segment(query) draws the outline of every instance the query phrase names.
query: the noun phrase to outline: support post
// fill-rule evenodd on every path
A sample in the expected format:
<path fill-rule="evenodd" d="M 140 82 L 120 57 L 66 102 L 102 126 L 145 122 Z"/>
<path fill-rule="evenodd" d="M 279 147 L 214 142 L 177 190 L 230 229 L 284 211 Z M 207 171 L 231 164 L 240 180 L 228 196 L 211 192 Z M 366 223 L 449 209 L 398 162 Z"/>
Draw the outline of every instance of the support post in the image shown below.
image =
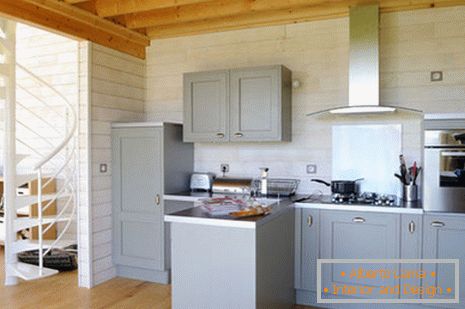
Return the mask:
<path fill-rule="evenodd" d="M 16 61 L 15 57 L 16 39 L 16 23 L 8 20 L 3 23 L 5 26 L 4 32 L 6 36 L 5 40 L 9 43 L 10 50 L 4 45 L 5 62 L 8 66 L 8 76 L 5 80 L 6 91 L 5 112 L 4 161 L 4 169 L 5 221 L 6 232 L 5 239 L 5 285 L 14 285 L 18 283 L 18 279 L 11 268 L 17 263 L 17 255 L 12 251 L 12 247 L 16 239 L 16 233 L 14 229 L 14 221 L 16 218 L 16 209 L 15 205 L 16 191 L 16 126 Z"/>

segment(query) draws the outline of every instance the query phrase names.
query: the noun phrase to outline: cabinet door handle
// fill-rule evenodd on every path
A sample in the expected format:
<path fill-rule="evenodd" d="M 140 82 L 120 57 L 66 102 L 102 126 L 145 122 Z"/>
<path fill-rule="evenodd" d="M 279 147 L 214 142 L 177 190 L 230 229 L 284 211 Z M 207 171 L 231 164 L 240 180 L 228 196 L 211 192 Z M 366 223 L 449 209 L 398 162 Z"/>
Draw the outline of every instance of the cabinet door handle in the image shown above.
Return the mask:
<path fill-rule="evenodd" d="M 410 221 L 409 225 L 408 226 L 409 231 L 412 235 L 415 231 L 415 223 L 414 221 Z"/>
<path fill-rule="evenodd" d="M 431 226 L 436 227 L 444 227 L 445 225 L 446 224 L 440 221 L 433 221 L 431 224 Z"/>
<path fill-rule="evenodd" d="M 158 193 L 155 198 L 155 201 L 156 205 L 160 205 L 161 201 L 160 195 Z"/>
<path fill-rule="evenodd" d="M 234 136 L 239 138 L 243 136 L 243 134 L 238 132 L 239 133 L 235 133 Z"/>
<path fill-rule="evenodd" d="M 218 138 L 224 138 L 225 134 L 224 136 L 224 133 L 218 133 L 216 134 Z"/>
<path fill-rule="evenodd" d="M 356 217 L 351 220 L 355 223 L 364 223 L 366 220 L 364 218 L 360 217 Z"/>
<path fill-rule="evenodd" d="M 307 224 L 310 228 L 313 224 L 313 218 L 310 214 L 307 218 Z"/>

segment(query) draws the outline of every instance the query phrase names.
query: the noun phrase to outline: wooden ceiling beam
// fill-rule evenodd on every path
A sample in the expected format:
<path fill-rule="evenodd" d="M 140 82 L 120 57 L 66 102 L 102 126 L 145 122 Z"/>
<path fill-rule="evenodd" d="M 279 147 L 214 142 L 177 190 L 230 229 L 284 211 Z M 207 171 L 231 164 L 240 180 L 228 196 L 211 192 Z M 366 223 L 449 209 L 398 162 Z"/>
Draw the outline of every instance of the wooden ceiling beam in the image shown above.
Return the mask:
<path fill-rule="evenodd" d="M 353 5 L 359 5 L 373 3 L 373 0 L 347 0 L 341 1 L 335 0 L 333 1 L 322 1 L 326 3 L 318 5 L 315 1 L 306 1 L 315 3 L 309 6 L 269 10 L 256 10 L 243 14 L 196 20 L 181 23 L 177 22 L 147 28 L 147 35 L 153 39 L 192 35 L 212 32 L 216 32 L 273 25 L 286 24 L 316 20 L 336 18 L 347 16 L 349 11 L 349 7 Z M 407 0 L 384 0 L 379 2 L 381 13 L 437 7 L 463 5 L 464 1 L 450 0 L 417 0 L 413 1 Z M 263 0 L 256 0 L 255 3 L 260 4 Z M 291 0 L 287 1 L 280 1 L 289 3 L 297 0 Z M 280 4 L 276 2 L 275 9 Z M 267 3 L 275 2 L 271 0 Z"/>
<path fill-rule="evenodd" d="M 25 2 L 38 7 L 61 15 L 65 18 L 89 25 L 93 27 L 97 30 L 102 30 L 117 36 L 122 36 L 131 41 L 138 44 L 146 44 L 147 47 L 150 43 L 145 36 L 121 26 L 117 25 L 112 22 L 102 18 L 100 18 L 89 12 L 64 3 L 51 0 L 20 0 L 17 2 Z"/>
<path fill-rule="evenodd" d="M 85 11 L 62 2 L 47 0 L 2 0 L 0 3 L 0 14 L 24 22 L 40 26 L 52 31 L 91 41 L 132 55 L 141 58 L 145 58 L 145 47 L 151 43 L 146 36 L 142 34 L 114 24 Z"/>
<path fill-rule="evenodd" d="M 171 7 L 180 6 L 204 2 L 210 1 L 212 0 L 96 0 L 95 3 L 97 14 L 102 17 L 106 17 L 122 15 L 140 12 L 157 9 L 161 9 Z"/>

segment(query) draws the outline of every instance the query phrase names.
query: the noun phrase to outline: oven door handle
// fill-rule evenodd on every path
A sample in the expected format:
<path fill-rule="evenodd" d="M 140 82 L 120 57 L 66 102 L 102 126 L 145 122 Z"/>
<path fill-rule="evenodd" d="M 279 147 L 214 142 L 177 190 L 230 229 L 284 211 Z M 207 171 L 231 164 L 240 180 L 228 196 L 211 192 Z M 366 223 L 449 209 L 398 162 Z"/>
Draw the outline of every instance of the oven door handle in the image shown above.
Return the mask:
<path fill-rule="evenodd" d="M 448 156 L 461 157 L 465 157 L 465 152 L 441 152 L 441 156 Z"/>

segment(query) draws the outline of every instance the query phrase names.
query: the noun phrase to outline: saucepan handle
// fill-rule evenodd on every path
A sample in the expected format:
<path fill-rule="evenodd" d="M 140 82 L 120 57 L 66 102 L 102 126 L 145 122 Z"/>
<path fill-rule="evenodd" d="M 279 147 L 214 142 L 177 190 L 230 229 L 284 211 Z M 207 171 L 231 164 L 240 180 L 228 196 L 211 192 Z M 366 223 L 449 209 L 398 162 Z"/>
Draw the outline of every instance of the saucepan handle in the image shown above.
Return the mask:
<path fill-rule="evenodd" d="M 311 179 L 312 182 L 315 182 L 323 184 L 329 187 L 331 186 L 331 184 L 323 180 L 319 179 Z"/>

